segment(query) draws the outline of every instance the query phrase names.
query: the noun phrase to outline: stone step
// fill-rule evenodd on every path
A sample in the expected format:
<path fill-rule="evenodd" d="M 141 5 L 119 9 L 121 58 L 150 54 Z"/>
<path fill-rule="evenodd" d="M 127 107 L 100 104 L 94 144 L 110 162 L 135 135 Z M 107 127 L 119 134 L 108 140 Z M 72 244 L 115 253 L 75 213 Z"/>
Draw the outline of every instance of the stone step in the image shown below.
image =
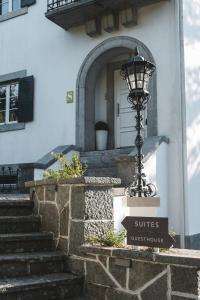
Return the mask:
<path fill-rule="evenodd" d="M 130 147 L 126 148 L 118 149 L 111 150 L 101 151 L 81 152 L 80 155 L 81 162 L 86 164 L 88 167 L 88 168 L 97 166 L 98 167 L 112 167 L 116 166 L 117 161 L 119 160 L 121 156 L 128 155 L 132 150 L 132 148 L 128 148 Z"/>
<path fill-rule="evenodd" d="M 0 234 L 17 233 L 23 233 L 38 232 L 41 222 L 41 218 L 38 216 L 0 216 Z"/>
<path fill-rule="evenodd" d="M 41 233 L 27 233 L 21 234 L 23 233 L 13 234 L 0 234 L 0 254 L 17 253 L 31 252 L 48 251 L 52 251 L 55 249 L 55 245 L 53 241 L 53 234 L 51 233 L 47 233 L 43 232 Z"/>
<path fill-rule="evenodd" d="M 34 205 L 33 201 L 30 201 L 30 197 L 28 195 L 26 196 L 18 196 L 12 195 L 4 196 L 0 195 L 0 216 L 24 216 L 31 215 L 33 211 L 33 207 Z"/>
<path fill-rule="evenodd" d="M 82 159 L 81 157 L 81 162 L 87 166 L 88 167 L 112 167 L 116 165 L 116 161 L 113 159 L 106 157 L 83 157 Z"/>
<path fill-rule="evenodd" d="M 109 150 L 95 151 L 91 151 L 81 152 L 80 155 L 82 157 L 86 156 L 86 157 L 103 156 L 113 156 L 113 157 L 117 155 L 128 154 L 130 154 L 133 149 L 136 146 L 134 146 L 130 147 L 118 148 Z"/>
<path fill-rule="evenodd" d="M 0 255 L 0 282 L 2 278 L 7 278 L 29 276 L 33 275 L 42 274 L 59 273 L 64 272 L 65 268 L 66 260 L 66 256 L 61 252 L 38 252 L 34 253 L 28 253 L 12 254 Z"/>
<path fill-rule="evenodd" d="M 102 158 L 96 159 L 95 157 L 93 158 L 81 158 L 82 165 L 83 164 L 85 164 L 87 168 L 91 168 L 106 167 L 116 167 L 116 160 L 108 158 Z"/>
<path fill-rule="evenodd" d="M 86 173 L 86 176 L 104 177 L 117 177 L 117 169 L 114 167 L 110 168 L 89 168 L 87 169 L 85 175 Z"/>
<path fill-rule="evenodd" d="M 85 296 L 81 296 L 83 297 L 73 298 L 73 300 L 92 300 L 92 299 Z"/>
<path fill-rule="evenodd" d="M 73 299 L 76 297 L 81 296 L 83 287 L 83 279 L 75 275 L 66 273 L 57 273 L 53 274 L 49 274 L 40 276 L 33 276 L 10 279 L 0 281 L 0 299 L 3 300 L 44 300 Z"/>

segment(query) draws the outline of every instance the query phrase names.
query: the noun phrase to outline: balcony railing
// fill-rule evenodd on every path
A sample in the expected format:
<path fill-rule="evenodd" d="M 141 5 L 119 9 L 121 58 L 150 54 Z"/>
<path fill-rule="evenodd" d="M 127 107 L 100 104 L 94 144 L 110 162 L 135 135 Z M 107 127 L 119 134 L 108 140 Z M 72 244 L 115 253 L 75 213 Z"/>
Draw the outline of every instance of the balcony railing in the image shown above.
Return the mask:
<path fill-rule="evenodd" d="M 46 17 L 58 25 L 66 30 L 67 30 L 72 27 L 82 25 L 89 20 L 90 20 L 97 17 L 97 16 L 101 16 L 104 11 L 104 7 L 103 3 L 107 1 L 109 2 L 114 0 L 47 0 L 47 10 Z M 119 1 L 123 1 L 125 0 L 121 0 Z"/>
<path fill-rule="evenodd" d="M 48 0 L 47 7 L 47 11 L 51 11 L 55 9 L 57 9 L 63 7 L 67 5 L 70 5 L 76 2 L 80 2 L 80 0 Z"/>
<path fill-rule="evenodd" d="M 11 193 L 18 192 L 19 190 L 19 174 L 20 170 L 18 169 L 13 169 L 10 167 L 1 167 L 0 170 L 0 193 Z"/>
<path fill-rule="evenodd" d="M 46 17 L 50 20 L 64 29 L 67 30 L 72 27 L 83 25 L 87 26 L 87 22 L 90 22 L 86 31 L 90 36 L 95 36 L 96 33 L 99 34 L 101 30 L 101 22 L 104 17 L 108 15 L 112 15 L 108 25 L 103 29 L 109 32 L 118 29 L 119 17 L 119 12 L 124 10 L 122 25 L 126 26 L 135 25 L 137 22 L 137 12 L 138 8 L 160 2 L 165 1 L 171 1 L 169 0 L 47 0 L 47 10 Z M 130 11 L 126 12 L 127 8 Z M 91 34 L 87 32 L 91 32 Z"/>

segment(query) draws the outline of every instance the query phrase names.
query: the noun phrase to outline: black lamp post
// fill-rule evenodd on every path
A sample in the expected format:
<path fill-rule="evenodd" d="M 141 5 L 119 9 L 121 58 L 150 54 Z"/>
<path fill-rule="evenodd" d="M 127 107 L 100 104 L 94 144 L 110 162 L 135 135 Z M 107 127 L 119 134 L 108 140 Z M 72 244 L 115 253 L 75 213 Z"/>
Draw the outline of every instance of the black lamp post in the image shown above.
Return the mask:
<path fill-rule="evenodd" d="M 137 48 L 136 47 L 134 58 L 133 56 L 132 60 L 122 66 L 121 74 L 124 80 L 126 80 L 130 93 L 129 91 L 128 101 L 130 102 L 132 110 L 136 111 L 136 115 L 135 117 L 136 121 L 136 125 L 137 135 L 135 141 L 135 145 L 137 149 L 136 175 L 134 177 L 134 181 L 128 189 L 129 196 L 147 197 L 151 196 L 152 197 L 156 195 L 156 187 L 152 184 L 146 182 L 146 176 L 143 172 L 144 166 L 142 161 L 143 159 L 142 149 L 144 141 L 142 133 L 144 129 L 142 111 L 144 111 L 147 103 L 150 98 L 149 89 L 149 84 L 150 78 L 156 68 L 154 64 L 144 59 L 144 57 L 140 56 Z"/>

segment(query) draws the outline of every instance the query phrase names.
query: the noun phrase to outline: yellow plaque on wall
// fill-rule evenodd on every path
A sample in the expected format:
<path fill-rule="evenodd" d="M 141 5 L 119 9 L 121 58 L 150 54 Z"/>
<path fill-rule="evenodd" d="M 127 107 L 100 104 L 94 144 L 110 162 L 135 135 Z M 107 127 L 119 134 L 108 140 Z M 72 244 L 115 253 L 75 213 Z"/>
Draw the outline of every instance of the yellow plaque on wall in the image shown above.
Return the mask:
<path fill-rule="evenodd" d="M 74 102 L 74 91 L 68 91 L 66 95 L 66 103 L 69 104 Z"/>

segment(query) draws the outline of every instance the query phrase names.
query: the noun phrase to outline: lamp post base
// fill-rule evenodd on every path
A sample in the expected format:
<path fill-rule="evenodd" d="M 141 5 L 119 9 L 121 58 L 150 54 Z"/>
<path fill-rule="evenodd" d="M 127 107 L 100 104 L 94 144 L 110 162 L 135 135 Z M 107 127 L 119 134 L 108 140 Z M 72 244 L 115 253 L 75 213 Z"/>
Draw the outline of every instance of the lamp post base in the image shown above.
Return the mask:
<path fill-rule="evenodd" d="M 147 183 L 146 180 L 146 176 L 144 173 L 140 174 L 140 173 L 135 175 L 133 183 L 126 188 L 126 195 L 130 197 L 136 197 L 140 198 L 145 197 L 155 197 L 157 194 L 157 189 L 155 185 L 151 183 Z"/>
<path fill-rule="evenodd" d="M 160 197 L 132 197 L 126 196 L 126 197 L 123 201 L 123 205 L 129 207 L 155 207 L 159 208 L 160 206 Z"/>

